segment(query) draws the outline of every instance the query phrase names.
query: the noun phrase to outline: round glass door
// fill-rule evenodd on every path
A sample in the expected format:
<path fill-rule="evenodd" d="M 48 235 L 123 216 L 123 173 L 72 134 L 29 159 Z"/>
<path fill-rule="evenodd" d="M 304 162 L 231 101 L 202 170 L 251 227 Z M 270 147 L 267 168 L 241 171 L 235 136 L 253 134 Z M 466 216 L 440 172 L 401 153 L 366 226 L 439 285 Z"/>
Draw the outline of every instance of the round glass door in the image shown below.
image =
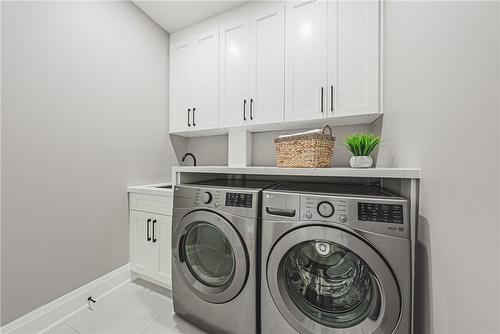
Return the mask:
<path fill-rule="evenodd" d="M 173 233 L 173 239 L 174 245 L 172 253 L 175 265 L 174 269 L 180 272 L 186 286 L 194 293 L 206 301 L 214 303 L 224 303 L 236 297 L 243 288 L 246 282 L 249 264 L 247 250 L 238 232 L 228 220 L 214 212 L 202 210 L 197 210 L 186 215 L 176 224 Z"/>
<path fill-rule="evenodd" d="M 184 245 L 187 265 L 194 276 L 201 282 L 209 286 L 217 287 L 225 285 L 231 279 L 234 272 L 235 264 L 235 260 L 234 253 L 228 239 L 224 235 L 218 228 L 213 225 L 206 223 L 200 223 L 195 225 L 187 232 Z"/>
<path fill-rule="evenodd" d="M 279 273 L 283 278 L 286 289 L 292 301 L 303 313 L 316 322 L 328 327 L 337 328 L 343 328 L 355 326 L 367 318 L 373 310 L 380 307 L 380 293 L 373 274 L 368 265 L 357 255 L 351 251 L 333 242 L 325 240 L 314 240 L 301 243 L 291 248 L 286 254 L 281 262 Z"/>
<path fill-rule="evenodd" d="M 383 258 L 365 241 L 346 231 L 332 227 L 308 225 L 288 232 L 275 243 L 269 254 L 267 261 L 267 284 L 274 303 L 287 322 L 301 334 L 328 333 L 337 330 L 344 334 L 375 333 L 392 333 L 398 322 L 401 311 L 401 300 L 398 286 L 394 276 Z"/>

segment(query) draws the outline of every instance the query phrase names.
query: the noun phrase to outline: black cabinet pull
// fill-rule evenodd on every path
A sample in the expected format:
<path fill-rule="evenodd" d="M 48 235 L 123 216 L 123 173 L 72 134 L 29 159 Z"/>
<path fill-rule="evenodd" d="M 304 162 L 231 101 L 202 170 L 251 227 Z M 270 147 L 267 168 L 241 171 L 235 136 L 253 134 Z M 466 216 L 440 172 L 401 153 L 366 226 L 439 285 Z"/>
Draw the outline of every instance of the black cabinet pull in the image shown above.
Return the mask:
<path fill-rule="evenodd" d="M 190 121 L 190 111 L 191 111 L 189 107 L 188 109 L 188 113 L 187 111 L 188 119 L 188 126 L 190 127 L 191 126 Z"/>
<path fill-rule="evenodd" d="M 152 222 L 152 233 L 153 237 L 152 242 L 155 243 L 157 241 L 156 236 L 155 229 L 155 225 L 157 222 L 157 221 L 155 218 Z"/>
<path fill-rule="evenodd" d="M 331 85 L 331 89 L 330 96 L 331 97 L 330 106 L 331 108 L 330 109 L 333 113 L 334 109 L 334 85 Z"/>
<path fill-rule="evenodd" d="M 247 103 L 246 99 L 244 99 L 243 108 L 243 120 L 246 121 L 246 103 Z"/>
<path fill-rule="evenodd" d="M 321 113 L 325 112 L 324 111 L 324 89 L 325 88 L 321 87 Z"/>
<path fill-rule="evenodd" d="M 250 119 L 253 120 L 253 100 L 251 97 L 250 102 Z"/>
<path fill-rule="evenodd" d="M 195 121 L 195 110 L 197 109 L 193 108 L 192 112 L 193 110 L 192 116 L 193 114 L 192 118 L 192 122 L 193 126 L 196 126 Z"/>
<path fill-rule="evenodd" d="M 151 219 L 147 219 L 146 224 L 146 237 L 147 241 L 151 241 L 150 230 L 150 225 Z"/>

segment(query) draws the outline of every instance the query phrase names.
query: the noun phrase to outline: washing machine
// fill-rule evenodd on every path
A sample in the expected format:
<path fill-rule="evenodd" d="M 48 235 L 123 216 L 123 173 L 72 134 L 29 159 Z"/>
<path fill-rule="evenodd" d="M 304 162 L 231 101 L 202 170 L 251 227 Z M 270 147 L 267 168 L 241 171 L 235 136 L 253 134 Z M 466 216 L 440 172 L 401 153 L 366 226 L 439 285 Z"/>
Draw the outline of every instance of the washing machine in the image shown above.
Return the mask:
<path fill-rule="evenodd" d="M 174 311 L 178 315 L 208 332 L 214 333 L 249 334 L 256 333 L 259 322 L 257 318 L 258 302 L 258 273 L 260 269 L 257 252 L 261 196 L 262 190 L 273 184 L 268 182 L 237 180 L 215 180 L 205 182 L 175 186 L 174 191 L 172 238 L 172 288 Z"/>
<path fill-rule="evenodd" d="M 412 276 L 409 207 L 407 199 L 396 196 L 376 187 L 362 185 L 298 183 L 288 182 L 263 191 L 261 290 L 262 334 L 310 334 L 407 334 L 411 333 L 412 295 Z"/>

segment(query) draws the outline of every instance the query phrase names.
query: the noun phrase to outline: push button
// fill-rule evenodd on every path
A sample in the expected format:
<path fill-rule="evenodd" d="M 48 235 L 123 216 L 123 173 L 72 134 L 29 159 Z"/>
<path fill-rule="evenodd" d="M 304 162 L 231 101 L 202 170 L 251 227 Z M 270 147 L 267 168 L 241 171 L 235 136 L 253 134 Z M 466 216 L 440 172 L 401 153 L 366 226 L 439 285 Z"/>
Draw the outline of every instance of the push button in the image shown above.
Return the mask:
<path fill-rule="evenodd" d="M 347 217 L 345 215 L 341 215 L 340 217 L 339 215 L 339 222 L 342 223 L 346 223 L 347 221 Z"/>
<path fill-rule="evenodd" d="M 305 215 L 306 219 L 312 219 L 312 213 L 308 211 L 304 213 L 306 214 Z"/>

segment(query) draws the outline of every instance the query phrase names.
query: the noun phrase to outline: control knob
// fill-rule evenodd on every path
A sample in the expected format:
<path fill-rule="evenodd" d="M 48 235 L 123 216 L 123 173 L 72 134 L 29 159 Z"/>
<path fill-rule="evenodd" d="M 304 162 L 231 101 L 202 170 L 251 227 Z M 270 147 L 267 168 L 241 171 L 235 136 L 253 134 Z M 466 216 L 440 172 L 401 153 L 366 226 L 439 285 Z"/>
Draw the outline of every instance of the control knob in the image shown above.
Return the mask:
<path fill-rule="evenodd" d="M 317 207 L 317 210 L 320 216 L 324 218 L 328 218 L 332 216 L 334 213 L 334 209 L 333 205 L 329 202 L 325 201 L 323 201 L 319 203 Z"/>
<path fill-rule="evenodd" d="M 204 192 L 201 197 L 201 198 L 203 202 L 203 203 L 208 204 L 212 201 L 212 194 L 209 192 Z"/>

